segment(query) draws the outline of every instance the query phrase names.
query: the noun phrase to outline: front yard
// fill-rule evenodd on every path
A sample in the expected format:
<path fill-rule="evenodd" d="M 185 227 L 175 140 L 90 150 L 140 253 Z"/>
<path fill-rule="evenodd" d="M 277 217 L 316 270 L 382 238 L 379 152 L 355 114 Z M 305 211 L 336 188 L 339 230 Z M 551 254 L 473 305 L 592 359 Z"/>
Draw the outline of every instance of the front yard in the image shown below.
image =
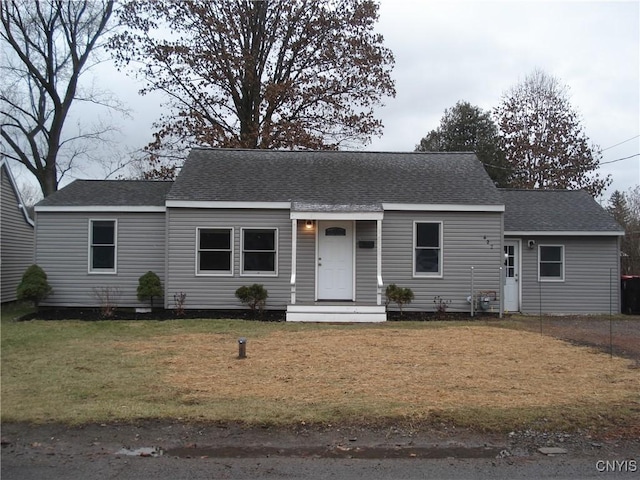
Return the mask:
<path fill-rule="evenodd" d="M 640 371 L 635 362 L 531 332 L 480 322 L 391 322 L 381 325 L 308 325 L 227 320 L 131 321 L 42 321 L 14 322 L 3 313 L 2 332 L 2 421 L 97 423 L 154 419 L 281 425 L 300 423 L 385 425 L 391 423 L 422 425 L 447 423 L 500 432 L 524 428 L 555 429 L 626 429 L 640 426 Z M 247 358 L 238 360 L 238 337 L 247 337 Z"/>

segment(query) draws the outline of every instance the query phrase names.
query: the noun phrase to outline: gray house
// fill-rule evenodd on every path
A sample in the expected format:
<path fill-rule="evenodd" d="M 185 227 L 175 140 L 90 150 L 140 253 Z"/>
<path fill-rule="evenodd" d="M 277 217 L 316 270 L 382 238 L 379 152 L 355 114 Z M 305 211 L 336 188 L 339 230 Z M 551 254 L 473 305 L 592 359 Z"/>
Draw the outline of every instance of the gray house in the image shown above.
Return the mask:
<path fill-rule="evenodd" d="M 285 310 L 288 321 L 385 321 L 386 315 L 384 290 L 389 283 L 412 288 L 416 297 L 407 310 L 434 311 L 434 300 L 447 302 L 450 312 L 469 312 L 477 307 L 501 313 L 505 299 L 503 292 L 518 260 L 518 276 L 524 281 L 547 282 L 549 252 L 542 247 L 542 278 L 533 278 L 524 267 L 529 258 L 519 246 L 538 228 L 532 223 L 526 231 L 507 229 L 507 204 L 513 192 L 498 191 L 473 153 L 390 153 L 193 149 L 175 182 L 109 181 L 77 181 L 36 205 L 36 261 L 48 273 L 54 292 L 43 304 L 53 306 L 97 306 L 96 290 L 117 289 L 119 306 L 142 307 L 135 295 L 138 277 L 150 269 L 163 280 L 165 308 L 172 308 L 174 293 L 186 293 L 186 309 L 226 309 L 245 308 L 233 295 L 238 286 L 260 283 L 270 292 L 267 308 Z M 608 249 L 601 262 L 617 269 L 619 228 L 604 214 L 610 229 L 605 237 Z M 583 279 L 575 277 L 568 242 L 563 250 L 563 278 L 548 285 L 570 284 L 571 291 L 580 290 Z M 533 311 L 529 285 L 518 287 L 518 306 L 509 310 Z M 581 311 L 583 304 L 580 298 L 566 298 L 558 306 L 558 312 Z M 598 270 L 589 281 L 609 290 L 608 277 Z M 594 302 L 588 307 L 593 312 L 608 311 L 610 302 Z M 553 239 L 554 245 L 576 233 L 562 228 Z M 615 290 L 615 310 L 619 309 Z"/>
<path fill-rule="evenodd" d="M 524 313 L 553 313 L 558 314 L 619 312 L 620 256 L 620 239 L 624 232 L 622 228 L 587 192 L 580 190 L 502 190 L 505 205 L 504 228 L 504 245 L 507 265 L 505 274 L 504 309 L 508 311 L 520 311 Z"/>
<path fill-rule="evenodd" d="M 1 181 L 0 198 L 0 303 L 15 301 L 17 297 L 17 288 L 25 271 L 34 262 L 34 224 L 22 200 L 14 178 L 6 161 L 0 160 Z"/>

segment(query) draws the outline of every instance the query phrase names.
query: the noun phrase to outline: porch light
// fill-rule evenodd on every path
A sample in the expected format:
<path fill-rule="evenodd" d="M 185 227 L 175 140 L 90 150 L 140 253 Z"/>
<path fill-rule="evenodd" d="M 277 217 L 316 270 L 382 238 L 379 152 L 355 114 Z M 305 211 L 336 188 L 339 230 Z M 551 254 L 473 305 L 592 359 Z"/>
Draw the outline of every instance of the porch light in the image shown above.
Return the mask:
<path fill-rule="evenodd" d="M 305 223 L 305 229 L 309 230 L 313 229 L 314 224 L 313 220 L 307 220 Z"/>

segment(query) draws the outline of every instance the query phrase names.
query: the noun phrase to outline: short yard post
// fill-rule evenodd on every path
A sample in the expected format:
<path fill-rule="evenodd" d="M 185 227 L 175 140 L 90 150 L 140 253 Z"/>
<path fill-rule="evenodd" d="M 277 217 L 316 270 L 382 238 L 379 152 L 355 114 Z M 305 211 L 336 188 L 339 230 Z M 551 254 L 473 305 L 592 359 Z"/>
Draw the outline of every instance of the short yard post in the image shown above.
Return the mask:
<path fill-rule="evenodd" d="M 247 339 L 244 337 L 242 337 L 238 339 L 238 344 L 239 348 L 238 359 L 242 359 L 246 358 L 246 345 Z"/>

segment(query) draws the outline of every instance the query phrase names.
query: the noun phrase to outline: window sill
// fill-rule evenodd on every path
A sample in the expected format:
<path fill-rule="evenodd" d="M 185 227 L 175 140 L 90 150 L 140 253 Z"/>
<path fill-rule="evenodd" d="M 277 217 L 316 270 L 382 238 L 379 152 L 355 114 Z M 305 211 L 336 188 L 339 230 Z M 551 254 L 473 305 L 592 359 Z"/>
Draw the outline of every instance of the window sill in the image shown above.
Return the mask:
<path fill-rule="evenodd" d="M 428 274 L 414 273 L 412 278 L 421 279 L 441 279 L 443 278 L 443 274 Z"/>
<path fill-rule="evenodd" d="M 209 273 L 201 272 L 196 272 L 195 275 L 197 277 L 232 277 L 234 276 L 233 272 L 223 272 L 217 273 L 213 272 Z"/>

